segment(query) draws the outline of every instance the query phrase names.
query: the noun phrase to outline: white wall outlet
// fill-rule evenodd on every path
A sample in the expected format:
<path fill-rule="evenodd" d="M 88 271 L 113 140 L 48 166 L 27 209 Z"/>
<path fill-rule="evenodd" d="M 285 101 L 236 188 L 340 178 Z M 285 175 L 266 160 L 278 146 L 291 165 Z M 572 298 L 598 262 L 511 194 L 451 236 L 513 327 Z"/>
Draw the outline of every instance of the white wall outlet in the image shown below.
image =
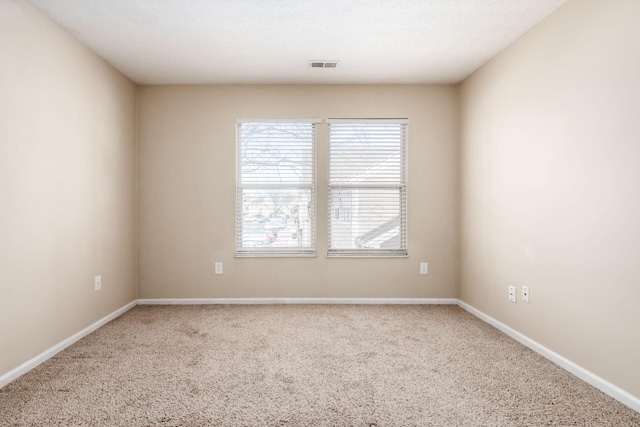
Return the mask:
<path fill-rule="evenodd" d="M 94 289 L 95 291 L 99 291 L 101 288 L 101 277 L 100 275 L 94 277 Z"/>
<path fill-rule="evenodd" d="M 421 275 L 425 275 L 428 274 L 428 263 L 426 262 L 421 262 L 420 265 L 420 273 Z"/>
<path fill-rule="evenodd" d="M 216 275 L 220 275 L 223 274 L 223 263 L 221 262 L 215 262 L 215 273 Z"/>
<path fill-rule="evenodd" d="M 526 303 L 529 303 L 530 301 L 530 291 L 529 287 L 525 286 L 523 286 L 522 289 L 522 301 Z"/>
<path fill-rule="evenodd" d="M 515 303 L 517 302 L 516 295 L 516 287 L 514 286 L 509 286 L 508 289 L 508 297 L 509 301 Z"/>

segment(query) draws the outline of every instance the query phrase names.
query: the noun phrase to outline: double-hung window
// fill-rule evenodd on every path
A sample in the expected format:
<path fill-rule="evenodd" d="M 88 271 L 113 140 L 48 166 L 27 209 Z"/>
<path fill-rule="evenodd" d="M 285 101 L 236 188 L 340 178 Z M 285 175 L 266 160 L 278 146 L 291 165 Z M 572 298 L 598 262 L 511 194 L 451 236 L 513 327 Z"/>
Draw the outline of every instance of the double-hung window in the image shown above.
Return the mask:
<path fill-rule="evenodd" d="M 272 121 L 237 120 L 237 184 L 236 255 L 241 256 L 314 255 L 316 236 L 316 159 L 316 132 L 314 120 Z"/>
<path fill-rule="evenodd" d="M 407 256 L 407 119 L 373 120 L 329 119 L 329 174 L 328 197 L 329 239 L 328 256 Z"/>

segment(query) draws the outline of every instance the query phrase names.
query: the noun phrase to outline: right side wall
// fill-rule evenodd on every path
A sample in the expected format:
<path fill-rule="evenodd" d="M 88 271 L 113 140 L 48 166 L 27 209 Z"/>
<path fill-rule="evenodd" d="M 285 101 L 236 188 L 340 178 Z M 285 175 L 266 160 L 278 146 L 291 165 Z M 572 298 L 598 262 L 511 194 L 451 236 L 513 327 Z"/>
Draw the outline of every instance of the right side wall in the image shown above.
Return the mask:
<path fill-rule="evenodd" d="M 571 0 L 461 83 L 461 234 L 460 299 L 636 397 L 640 397 L 640 179 L 640 0 Z M 508 302 L 507 285 L 518 286 L 518 303 Z M 523 285 L 531 288 L 531 302 L 527 304 L 520 299 Z"/>

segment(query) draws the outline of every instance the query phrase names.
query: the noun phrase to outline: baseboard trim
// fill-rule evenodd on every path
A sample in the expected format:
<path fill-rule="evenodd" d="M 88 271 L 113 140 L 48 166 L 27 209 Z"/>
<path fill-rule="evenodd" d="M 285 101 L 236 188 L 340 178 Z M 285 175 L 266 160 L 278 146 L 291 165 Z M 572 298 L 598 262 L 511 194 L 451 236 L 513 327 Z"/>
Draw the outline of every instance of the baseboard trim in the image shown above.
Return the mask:
<path fill-rule="evenodd" d="M 89 334 L 137 305 L 137 301 L 134 300 L 126 305 L 104 317 L 78 332 L 55 345 L 10 371 L 0 377 L 0 388 L 1 388 L 31 370 Z"/>
<path fill-rule="evenodd" d="M 496 328 L 510 337 L 534 351 L 567 371 L 582 380 L 591 385 L 637 412 L 640 412 L 640 399 L 632 395 L 628 392 L 598 376 L 528 337 L 479 310 L 458 299 L 458 305 L 465 310 L 480 319 Z"/>
<path fill-rule="evenodd" d="M 423 305 L 445 304 L 450 305 L 456 305 L 458 301 L 456 298 L 159 298 L 155 299 L 138 299 L 137 303 L 141 305 L 197 305 L 220 304 L 243 304 L 247 305 L 270 304 L 375 304 L 379 305 L 386 304 Z"/>

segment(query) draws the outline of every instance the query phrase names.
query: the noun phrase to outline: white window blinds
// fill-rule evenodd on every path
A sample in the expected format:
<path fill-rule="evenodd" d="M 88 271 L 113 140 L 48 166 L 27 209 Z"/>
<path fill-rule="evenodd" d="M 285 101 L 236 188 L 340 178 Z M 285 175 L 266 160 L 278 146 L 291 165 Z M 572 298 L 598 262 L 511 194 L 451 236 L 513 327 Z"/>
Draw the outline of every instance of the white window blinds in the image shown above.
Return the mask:
<path fill-rule="evenodd" d="M 250 255 L 315 255 L 316 225 L 315 205 L 316 200 L 315 133 L 315 121 L 239 121 L 237 123 L 237 206 L 236 229 L 236 252 L 237 256 Z"/>
<path fill-rule="evenodd" d="M 329 186 L 328 190 L 329 244 L 328 254 L 335 256 L 407 256 L 407 180 L 406 159 L 407 147 L 407 119 L 371 120 L 353 120 L 329 119 Z"/>

